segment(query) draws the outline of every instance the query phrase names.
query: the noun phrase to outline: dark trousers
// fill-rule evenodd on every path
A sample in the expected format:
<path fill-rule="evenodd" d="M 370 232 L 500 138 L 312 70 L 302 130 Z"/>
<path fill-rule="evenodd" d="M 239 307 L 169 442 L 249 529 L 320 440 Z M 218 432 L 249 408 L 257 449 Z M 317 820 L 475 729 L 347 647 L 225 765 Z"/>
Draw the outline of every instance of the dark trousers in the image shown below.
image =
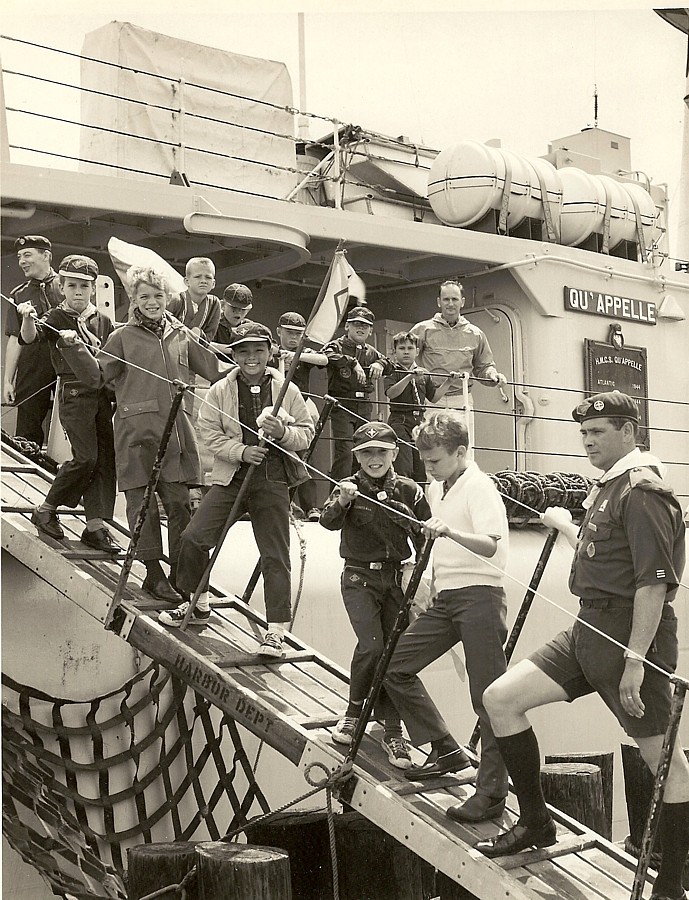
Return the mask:
<path fill-rule="evenodd" d="M 267 621 L 277 623 L 285 623 L 291 620 L 291 566 L 289 552 L 289 495 L 286 483 L 268 480 L 263 472 L 258 472 L 253 475 L 245 494 L 235 513 L 232 523 L 248 511 L 254 535 L 259 550 Z M 208 551 L 215 546 L 239 493 L 241 482 L 234 480 L 228 485 L 211 485 L 182 536 L 177 577 L 177 588 L 191 594 L 196 591 L 208 562 Z"/>
<path fill-rule="evenodd" d="M 184 483 L 159 481 L 156 489 L 168 518 L 168 545 L 170 565 L 170 582 L 176 584 L 181 539 L 182 533 L 190 521 L 191 513 L 188 485 Z M 157 502 L 154 495 L 151 499 L 137 548 L 136 558 L 145 561 L 160 560 L 163 556 L 162 536 Z M 130 530 L 133 534 L 136 519 L 144 497 L 145 487 L 137 487 L 125 491 L 127 517 Z"/>
<path fill-rule="evenodd" d="M 53 387 L 56 377 L 50 358 L 49 346 L 44 343 L 22 347 L 17 368 L 15 390 L 15 400 L 17 409 L 16 434 L 36 443 L 41 447 L 45 442 L 46 437 L 43 426 L 46 418 L 52 407 Z"/>
<path fill-rule="evenodd" d="M 481 756 L 476 785 L 476 793 L 503 798 L 507 792 L 507 775 L 482 699 L 483 691 L 507 669 L 503 646 L 507 636 L 505 595 L 502 588 L 481 585 L 457 589 L 441 591 L 432 606 L 418 617 L 401 637 L 391 660 L 385 682 L 389 696 L 406 724 L 412 744 L 419 745 L 446 735 L 449 729 L 418 676 L 420 672 L 459 642 L 463 642 L 472 705 L 480 721 L 481 739 Z"/>
<path fill-rule="evenodd" d="M 87 521 L 96 518 L 112 519 L 114 510 L 116 487 L 114 446 L 111 402 L 104 391 L 89 390 L 73 382 L 63 382 L 61 386 L 59 401 L 60 422 L 66 433 L 70 443 L 73 458 L 62 465 L 46 497 L 46 502 L 55 507 L 61 506 L 76 507 L 83 495 L 84 507 Z"/>
<path fill-rule="evenodd" d="M 395 473 L 415 479 L 418 482 L 424 482 L 428 480 L 426 476 L 425 467 L 414 445 L 414 439 L 411 433 L 417 424 L 416 420 L 408 419 L 396 419 L 390 418 L 388 424 L 392 427 L 400 441 L 398 445 L 398 454 L 394 464 Z"/>
<path fill-rule="evenodd" d="M 341 588 L 344 605 L 357 639 L 350 670 L 350 703 L 363 704 L 370 690 L 378 662 L 382 655 L 386 641 L 392 630 L 400 609 L 405 601 L 400 585 L 400 566 L 386 566 L 377 570 L 346 564 L 341 577 Z M 399 716 L 383 684 L 380 690 L 375 707 L 376 718 L 382 721 L 399 721 Z"/>
<path fill-rule="evenodd" d="M 334 442 L 333 459 L 330 476 L 333 481 L 338 482 L 352 474 L 358 467 L 353 468 L 353 456 L 352 452 L 353 432 L 361 425 L 370 420 L 372 412 L 372 406 L 371 402 L 351 400 L 353 401 L 342 401 L 342 406 L 335 407 L 330 414 L 331 433 Z M 357 415 L 352 415 L 353 411 Z M 348 404 L 350 408 L 346 408 Z"/>
<path fill-rule="evenodd" d="M 301 508 L 305 512 L 318 507 L 317 488 L 317 482 L 312 478 L 311 478 L 299 484 L 294 495 L 294 499 Z"/>

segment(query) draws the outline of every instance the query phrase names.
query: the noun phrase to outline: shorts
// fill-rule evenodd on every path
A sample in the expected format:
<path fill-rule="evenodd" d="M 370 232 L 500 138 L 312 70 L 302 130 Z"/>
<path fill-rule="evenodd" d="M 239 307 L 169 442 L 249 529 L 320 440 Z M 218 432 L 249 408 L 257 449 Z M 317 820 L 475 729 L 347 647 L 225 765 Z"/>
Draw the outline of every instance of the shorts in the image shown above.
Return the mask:
<path fill-rule="evenodd" d="M 627 647 L 631 629 L 633 607 L 619 608 L 582 608 L 575 623 L 527 658 L 566 691 L 569 701 L 597 692 L 631 738 L 644 738 L 664 734 L 668 725 L 672 693 L 670 679 L 650 666 L 644 665 L 644 677 L 640 693 L 645 709 L 643 718 L 636 718 L 627 714 L 620 703 L 619 686 L 624 667 L 623 649 L 607 640 L 605 634 Z M 671 674 L 675 671 L 678 659 L 677 620 L 672 606 L 666 602 L 656 635 L 646 656 L 649 661 Z M 583 623 L 588 623 L 604 634 L 599 634 Z"/>

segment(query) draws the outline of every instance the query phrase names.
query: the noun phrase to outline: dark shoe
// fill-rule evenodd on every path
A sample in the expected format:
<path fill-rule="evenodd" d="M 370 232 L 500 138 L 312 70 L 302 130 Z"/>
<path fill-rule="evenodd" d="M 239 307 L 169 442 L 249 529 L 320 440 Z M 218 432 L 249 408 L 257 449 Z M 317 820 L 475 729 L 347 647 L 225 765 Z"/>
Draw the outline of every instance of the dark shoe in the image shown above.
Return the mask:
<path fill-rule="evenodd" d="M 90 531 L 85 529 L 80 538 L 81 542 L 90 548 L 104 552 L 113 555 L 118 555 L 123 549 L 115 543 L 109 531 L 105 528 L 101 528 L 94 531 Z"/>
<path fill-rule="evenodd" d="M 176 605 L 180 603 L 181 597 L 172 587 L 166 577 L 164 577 L 155 582 L 147 576 L 142 583 L 142 589 L 158 600 L 173 603 Z"/>
<path fill-rule="evenodd" d="M 405 771 L 405 777 L 411 780 L 421 780 L 461 771 L 471 766 L 471 761 L 460 747 L 454 750 L 433 759 L 429 758 L 422 766 L 415 766 Z"/>
<path fill-rule="evenodd" d="M 159 614 L 158 621 L 170 627 L 180 627 L 183 623 L 190 605 L 188 601 L 169 611 L 164 611 Z M 199 610 L 195 607 L 189 619 L 188 624 L 206 626 L 210 620 L 210 610 Z"/>
<path fill-rule="evenodd" d="M 44 533 L 57 540 L 64 540 L 65 534 L 61 526 L 57 515 L 54 510 L 42 510 L 37 508 L 32 512 L 31 521 L 39 531 Z"/>
<path fill-rule="evenodd" d="M 651 895 L 650 900 L 686 900 L 686 895 L 683 890 L 679 895 L 673 896 L 668 895 L 654 892 Z"/>
<path fill-rule="evenodd" d="M 541 826 L 529 826 L 517 823 L 513 827 L 491 839 L 478 842 L 474 847 L 489 858 L 515 854 L 533 847 L 539 848 L 553 845 L 557 842 L 555 821 L 549 819 Z"/>
<path fill-rule="evenodd" d="M 462 804 L 450 807 L 446 810 L 446 814 L 452 819 L 458 822 L 469 822 L 473 823 L 491 820 L 501 816 L 505 808 L 505 798 L 495 798 L 484 795 L 475 794 Z"/>

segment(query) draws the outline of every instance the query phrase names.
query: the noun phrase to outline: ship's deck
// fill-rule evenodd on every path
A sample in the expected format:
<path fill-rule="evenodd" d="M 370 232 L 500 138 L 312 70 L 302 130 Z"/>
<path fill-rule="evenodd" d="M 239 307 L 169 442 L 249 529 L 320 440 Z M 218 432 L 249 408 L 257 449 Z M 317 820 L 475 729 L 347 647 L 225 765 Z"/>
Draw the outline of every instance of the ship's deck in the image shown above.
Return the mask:
<path fill-rule="evenodd" d="M 158 613 L 167 606 L 145 595 L 135 575 L 128 582 L 118 623 L 118 635 L 147 656 L 158 661 L 304 772 L 313 763 L 319 764 L 312 777 L 337 768 L 344 758 L 329 736 L 346 705 L 349 678 L 343 670 L 291 634 L 286 637 L 286 658 L 272 663 L 256 655 L 265 620 L 243 602 L 216 589 L 210 623 L 201 629 L 192 625 L 186 632 L 165 628 L 157 622 Z M 556 846 L 491 862 L 472 848 L 476 841 L 514 823 L 518 806 L 512 794 L 502 820 L 468 827 L 456 824 L 445 815 L 445 809 L 472 794 L 472 775 L 448 776 L 423 785 L 408 782 L 386 759 L 374 725 L 364 740 L 354 766 L 354 775 L 342 789 L 343 800 L 478 898 L 586 900 L 629 898 L 636 861 L 611 843 L 555 810 L 559 839 Z M 80 545 L 78 538 L 83 528 L 83 511 L 61 511 L 60 518 L 67 536 L 63 543 L 38 535 L 30 522 L 31 509 L 44 497 L 52 477 L 14 450 L 2 444 L 2 549 L 89 616 L 105 622 L 122 564 Z"/>

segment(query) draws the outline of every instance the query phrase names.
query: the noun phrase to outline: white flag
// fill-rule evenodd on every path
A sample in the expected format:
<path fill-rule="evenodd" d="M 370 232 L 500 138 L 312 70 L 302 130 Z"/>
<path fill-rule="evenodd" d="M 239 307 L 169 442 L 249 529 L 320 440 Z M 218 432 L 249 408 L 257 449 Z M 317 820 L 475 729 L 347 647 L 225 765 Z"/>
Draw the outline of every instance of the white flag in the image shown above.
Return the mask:
<path fill-rule="evenodd" d="M 183 276 L 153 250 L 138 245 L 130 244 L 115 237 L 111 237 L 108 242 L 108 251 L 116 271 L 128 293 L 129 289 L 126 275 L 129 268 L 133 266 L 151 268 L 167 279 L 171 292 L 178 294 L 186 289 Z"/>
<path fill-rule="evenodd" d="M 333 338 L 351 295 L 362 302 L 365 297 L 365 287 L 363 282 L 346 259 L 344 251 L 336 251 L 323 287 L 322 287 L 306 326 L 305 335 L 312 340 L 321 344 L 326 344 Z"/>

